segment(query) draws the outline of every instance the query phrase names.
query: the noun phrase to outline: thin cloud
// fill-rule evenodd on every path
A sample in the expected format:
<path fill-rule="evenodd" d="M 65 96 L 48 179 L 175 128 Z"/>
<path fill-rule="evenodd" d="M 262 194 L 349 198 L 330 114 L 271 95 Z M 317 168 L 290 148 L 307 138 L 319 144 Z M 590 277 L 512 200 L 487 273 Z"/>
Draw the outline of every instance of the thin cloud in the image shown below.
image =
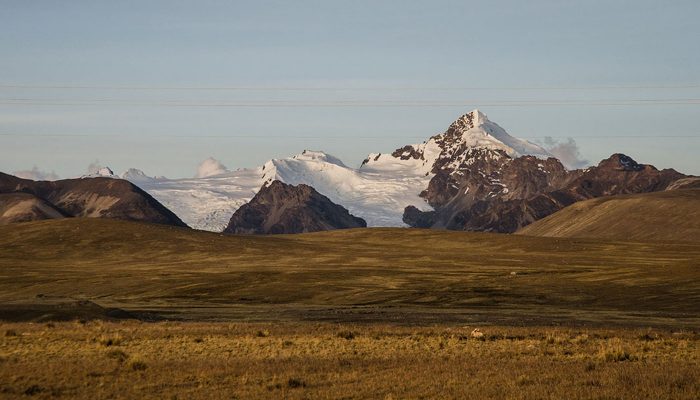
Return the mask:
<path fill-rule="evenodd" d="M 95 174 L 99 172 L 103 167 L 100 162 L 96 159 L 88 165 L 87 170 L 86 169 L 87 174 Z"/>
<path fill-rule="evenodd" d="M 544 148 L 557 158 L 569 169 L 577 169 L 589 165 L 589 161 L 582 158 L 577 144 L 573 138 L 569 138 L 565 141 L 559 141 L 548 136 L 544 138 Z"/>
<path fill-rule="evenodd" d="M 53 171 L 49 171 L 51 172 L 40 170 L 36 165 L 30 170 L 26 170 L 16 171 L 12 174 L 20 178 L 26 179 L 37 180 L 46 180 L 50 181 L 59 179 L 59 176 Z"/>
<path fill-rule="evenodd" d="M 201 178 L 218 175 L 229 172 L 228 168 L 222 163 L 218 160 L 214 159 L 213 157 L 209 157 L 203 161 L 198 165 L 196 177 Z"/>

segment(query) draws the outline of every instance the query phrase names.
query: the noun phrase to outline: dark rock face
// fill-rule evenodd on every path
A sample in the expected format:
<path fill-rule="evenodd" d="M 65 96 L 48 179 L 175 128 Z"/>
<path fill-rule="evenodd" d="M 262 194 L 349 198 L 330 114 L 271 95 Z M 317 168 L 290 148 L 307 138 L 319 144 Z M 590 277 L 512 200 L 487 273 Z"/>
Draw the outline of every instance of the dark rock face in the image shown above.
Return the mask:
<path fill-rule="evenodd" d="M 289 185 L 276 180 L 268 186 L 263 186 L 253 199 L 248 203 L 240 207 L 233 215 L 224 232 L 238 234 L 275 234 L 312 232 L 329 230 L 366 227 L 367 223 L 363 219 L 353 216 L 343 207 L 334 203 L 311 187 L 303 184 L 296 186 Z"/>
<path fill-rule="evenodd" d="M 432 227 L 435 223 L 436 215 L 436 211 L 422 211 L 417 208 L 413 206 L 409 206 L 405 208 L 403 216 L 403 221 L 407 224 L 412 227 L 419 228 L 428 228 Z"/>
<path fill-rule="evenodd" d="M 33 216 L 31 211 L 23 220 L 31 220 L 51 218 L 55 218 L 59 215 L 70 217 L 110 218 L 164 224 L 185 227 L 186 225 L 172 212 L 144 191 L 126 180 L 107 178 L 85 178 L 54 181 L 35 181 L 18 178 L 11 175 L 0 173 L 0 193 L 5 194 L 0 200 L 8 208 L 11 200 L 15 203 L 19 194 L 30 197 L 35 206 L 44 211 Z M 53 212 L 43 212 L 51 208 Z"/>
<path fill-rule="evenodd" d="M 615 154 L 590 169 L 568 171 L 555 157 L 544 160 L 531 156 L 512 158 L 498 150 L 470 148 L 461 156 L 464 161 L 455 163 L 454 160 L 436 166 L 435 175 L 422 195 L 436 211 L 424 214 L 414 208 L 406 208 L 403 221 L 414 227 L 425 227 L 431 222 L 430 227 L 463 230 L 505 232 L 509 233 L 557 211 L 575 202 L 597 197 L 630 193 L 643 193 L 665 190 L 686 176 L 671 169 L 661 171 L 650 165 L 640 164 L 624 154 Z"/>

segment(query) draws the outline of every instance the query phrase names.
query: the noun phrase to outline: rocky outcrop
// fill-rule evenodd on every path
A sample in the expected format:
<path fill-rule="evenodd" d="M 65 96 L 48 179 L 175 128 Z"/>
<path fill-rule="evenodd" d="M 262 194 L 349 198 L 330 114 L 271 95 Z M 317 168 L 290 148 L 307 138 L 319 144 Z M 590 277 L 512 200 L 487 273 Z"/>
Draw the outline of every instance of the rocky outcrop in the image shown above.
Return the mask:
<path fill-rule="evenodd" d="M 336 204 L 310 186 L 302 184 L 295 186 L 286 184 L 276 180 L 260 190 L 250 202 L 240 207 L 233 215 L 224 232 L 238 234 L 276 234 L 312 232 L 339 229 L 366 227 L 366 223 L 363 219 L 353 216 L 343 207 Z"/>
<path fill-rule="evenodd" d="M 139 221 L 178 226 L 186 226 L 177 216 L 143 190 L 125 180 L 101 177 L 60 180 L 56 181 L 35 181 L 19 178 L 11 175 L 0 173 L 0 208 L 4 208 L 6 214 L 10 209 L 15 217 L 9 219 L 25 221 L 50 218 L 73 217 L 108 218 Z M 18 213 L 23 216 L 17 218 Z"/>
<path fill-rule="evenodd" d="M 645 193 L 665 190 L 687 176 L 671 169 L 659 170 L 650 165 L 640 164 L 624 154 L 615 154 L 600 162 L 598 166 L 580 170 L 567 171 L 559 161 L 553 158 L 544 160 L 530 156 L 524 156 L 513 159 L 502 153 L 495 154 L 490 149 L 472 149 L 467 162 L 459 163 L 455 168 L 439 169 L 423 195 L 436 211 L 424 216 L 413 209 L 405 209 L 404 221 L 411 226 L 426 227 L 415 222 L 433 220 L 431 227 L 464 230 L 504 232 L 510 233 L 578 201 L 605 196 L 633 193 Z"/>

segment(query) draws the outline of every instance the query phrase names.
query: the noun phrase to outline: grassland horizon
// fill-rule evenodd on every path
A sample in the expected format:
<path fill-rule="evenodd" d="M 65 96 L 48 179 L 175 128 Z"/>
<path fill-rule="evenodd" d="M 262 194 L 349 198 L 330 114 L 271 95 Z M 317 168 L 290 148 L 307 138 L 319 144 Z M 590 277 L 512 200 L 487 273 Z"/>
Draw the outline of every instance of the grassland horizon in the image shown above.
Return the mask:
<path fill-rule="evenodd" d="M 77 218 L 0 226 L 0 380 L 0 398 L 286 398 L 402 399 L 407 398 L 502 398 L 695 399 L 700 391 L 700 283 L 697 279 L 700 243 L 559 238 L 412 229 L 359 229 L 297 235 L 261 236 L 224 235 L 158 225 L 111 220 Z"/>

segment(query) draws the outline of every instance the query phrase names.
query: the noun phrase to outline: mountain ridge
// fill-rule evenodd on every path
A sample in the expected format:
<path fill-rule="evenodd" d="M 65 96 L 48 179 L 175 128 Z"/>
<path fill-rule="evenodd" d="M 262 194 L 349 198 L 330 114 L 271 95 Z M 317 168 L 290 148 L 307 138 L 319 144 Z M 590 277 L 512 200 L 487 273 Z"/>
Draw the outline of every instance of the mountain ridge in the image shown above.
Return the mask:
<path fill-rule="evenodd" d="M 203 178 L 166 179 L 144 178 L 145 174 L 134 172 L 122 176 L 141 186 L 164 204 L 171 208 L 194 228 L 218 231 L 224 230 L 229 218 L 239 207 L 252 199 L 262 186 L 277 180 L 293 185 L 305 184 L 312 187 L 335 203 L 347 208 L 351 213 L 365 219 L 369 226 L 407 226 L 403 220 L 405 207 L 412 206 L 421 211 L 431 211 L 433 208 L 422 194 L 427 188 L 436 171 L 436 163 L 448 163 L 448 154 L 459 148 L 462 153 L 474 144 L 500 150 L 506 154 L 519 154 L 516 150 L 499 141 L 494 134 L 519 146 L 521 151 L 531 150 L 542 158 L 547 151 L 536 145 L 513 137 L 477 109 L 456 119 L 443 133 L 435 135 L 422 144 L 404 146 L 405 154 L 401 154 L 399 149 L 390 154 L 373 153 L 357 168 L 349 167 L 340 159 L 322 151 L 305 150 L 301 153 L 287 158 L 269 160 L 260 167 L 231 171 Z M 207 208 L 202 205 L 203 200 L 211 206 Z"/>
<path fill-rule="evenodd" d="M 2 207 L 9 207 L 18 201 L 17 196 L 24 196 L 24 206 L 22 221 L 38 219 L 68 217 L 109 218 L 149 222 L 184 227 L 188 226 L 180 218 L 139 187 L 125 180 L 105 177 L 96 177 L 48 181 L 34 181 L 0 173 L 0 194 L 4 195 L 2 199 Z M 16 208 L 11 210 L 11 214 L 21 211 Z"/>
<path fill-rule="evenodd" d="M 512 136 L 477 108 L 457 118 L 441 133 L 432 136 L 422 143 L 402 146 L 389 153 L 371 153 L 358 168 L 349 167 L 340 159 L 322 151 L 306 150 L 292 157 L 269 160 L 260 167 L 228 171 L 221 164 L 216 173 L 200 178 L 171 179 L 150 177 L 140 170 L 130 169 L 121 176 L 140 186 L 194 228 L 222 232 L 237 209 L 248 202 L 264 187 L 276 180 L 292 185 L 309 185 L 335 203 L 344 207 L 352 214 L 365 219 L 369 226 L 403 227 L 412 226 L 468 230 L 511 232 L 577 201 L 611 194 L 662 190 L 687 176 L 671 170 L 658 170 L 652 166 L 640 164 L 624 154 L 614 154 L 596 166 L 583 169 L 569 169 L 541 146 Z"/>

